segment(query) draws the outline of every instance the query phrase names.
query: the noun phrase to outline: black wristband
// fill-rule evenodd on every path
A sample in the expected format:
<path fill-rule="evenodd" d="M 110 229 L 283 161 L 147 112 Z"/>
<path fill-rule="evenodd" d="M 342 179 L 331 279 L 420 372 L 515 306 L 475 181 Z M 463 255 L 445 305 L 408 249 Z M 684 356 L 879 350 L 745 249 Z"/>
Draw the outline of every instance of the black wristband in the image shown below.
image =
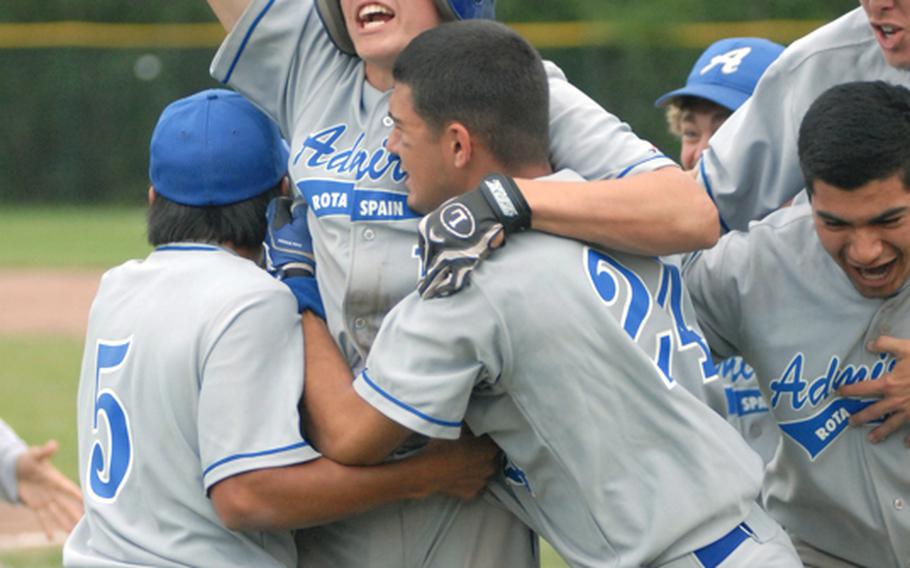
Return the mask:
<path fill-rule="evenodd" d="M 503 226 L 507 234 L 525 230 L 531 227 L 531 210 L 517 185 L 511 177 L 498 173 L 494 173 L 484 177 L 478 188 Z"/>

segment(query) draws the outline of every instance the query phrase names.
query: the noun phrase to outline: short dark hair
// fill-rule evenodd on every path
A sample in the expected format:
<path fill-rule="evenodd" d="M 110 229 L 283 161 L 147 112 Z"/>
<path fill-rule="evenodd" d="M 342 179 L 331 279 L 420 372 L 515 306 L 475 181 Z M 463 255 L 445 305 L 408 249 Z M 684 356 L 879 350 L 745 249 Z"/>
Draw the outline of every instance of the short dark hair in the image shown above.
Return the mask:
<path fill-rule="evenodd" d="M 147 215 L 147 233 L 149 243 L 154 246 L 175 242 L 188 242 L 231 243 L 236 247 L 252 248 L 260 246 L 263 241 L 266 230 L 266 208 L 271 199 L 281 195 L 281 183 L 275 187 L 249 199 L 228 205 L 195 207 L 179 204 L 157 193 L 153 202 L 149 207 Z"/>
<path fill-rule="evenodd" d="M 507 168 L 547 162 L 549 142 L 549 90 L 545 68 L 537 51 L 515 32 L 500 23 L 487 20 L 466 20 L 445 23 L 420 34 L 399 54 L 393 69 L 393 80 L 410 87 L 416 113 L 437 132 L 452 121 L 460 122 L 489 148 L 494 158 Z"/>
<path fill-rule="evenodd" d="M 881 81 L 845 83 L 829 89 L 816 99 L 804 117 L 799 130 L 798 154 L 807 189 L 811 195 L 813 182 L 819 180 L 843 190 L 856 189 L 872 181 L 884 179 L 896 174 L 901 175 L 904 185 L 910 185 L 910 90 Z"/>

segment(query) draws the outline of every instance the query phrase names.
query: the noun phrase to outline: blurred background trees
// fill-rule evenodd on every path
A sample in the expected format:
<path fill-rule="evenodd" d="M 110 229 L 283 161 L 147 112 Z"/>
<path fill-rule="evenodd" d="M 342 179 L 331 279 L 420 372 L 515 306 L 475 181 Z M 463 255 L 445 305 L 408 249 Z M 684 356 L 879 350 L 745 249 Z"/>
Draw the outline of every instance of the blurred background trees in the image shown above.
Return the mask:
<path fill-rule="evenodd" d="M 3 119 L 0 129 L 0 204 L 143 204 L 147 185 L 148 140 L 158 114 L 169 101 L 201 89 L 219 86 L 208 76 L 208 67 L 222 33 L 204 0 L 165 0 L 158 2 L 128 2 L 109 0 L 4 0 L 0 5 L 0 107 Z M 499 0 L 498 19 L 513 24 L 564 70 L 572 82 L 632 126 L 635 131 L 675 158 L 678 144 L 667 134 L 662 111 L 652 107 L 654 99 L 665 91 L 681 86 L 700 51 L 714 40 L 731 35 L 761 35 L 786 44 L 807 31 L 857 7 L 857 0 L 751 0 L 744 2 L 714 0 Z M 556 35 L 540 23 L 575 22 L 584 28 Z M 59 22 L 87 22 L 115 25 L 93 27 L 61 26 Z M 42 23 L 58 23 L 51 27 L 36 26 Z"/>

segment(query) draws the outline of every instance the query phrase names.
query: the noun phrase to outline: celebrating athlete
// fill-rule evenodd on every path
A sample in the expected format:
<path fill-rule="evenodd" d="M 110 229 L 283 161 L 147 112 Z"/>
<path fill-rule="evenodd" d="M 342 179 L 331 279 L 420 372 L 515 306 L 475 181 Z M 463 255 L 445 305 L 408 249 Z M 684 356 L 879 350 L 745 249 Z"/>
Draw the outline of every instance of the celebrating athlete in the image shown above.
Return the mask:
<path fill-rule="evenodd" d="M 330 431 L 312 430 L 327 455 L 354 463 L 372 462 L 397 447 L 412 431 L 439 438 L 456 438 L 464 425 L 491 436 L 507 455 L 506 467 L 491 488 L 496 498 L 548 540 L 572 566 L 799 566 L 785 533 L 755 503 L 761 476 L 760 462 L 736 432 L 692 393 L 715 373 L 706 345 L 690 322 L 695 318 L 677 269 L 649 257 L 592 248 L 582 243 L 530 231 L 513 239 L 506 250 L 475 272 L 471 286 L 456 295 L 427 301 L 414 291 L 389 313 L 364 368 L 351 386 L 345 367 L 335 374 L 313 373 L 306 394 L 307 412 Z M 493 22 L 448 23 L 419 35 L 402 53 L 395 64 L 390 113 L 395 125 L 389 144 L 408 169 L 409 205 L 422 212 L 481 184 L 502 204 L 512 200 L 517 190 L 499 171 L 531 178 L 578 180 L 578 175 L 565 169 L 553 174 L 547 158 L 547 78 L 537 52 L 509 29 Z M 457 201 L 442 206 L 448 230 L 458 232 L 474 222 Z M 318 319 L 306 318 L 307 337 L 317 337 Z M 453 48 L 475 64 L 465 65 L 449 56 Z"/>
<path fill-rule="evenodd" d="M 79 464 L 86 511 L 65 545 L 65 566 L 297 566 L 297 553 L 290 529 L 331 520 L 399 499 L 420 499 L 440 490 L 457 497 L 473 497 L 493 472 L 497 448 L 483 439 L 467 439 L 450 446 L 438 446 L 414 458 L 371 468 L 346 468 L 321 457 L 301 435 L 297 404 L 302 392 L 303 356 L 299 306 L 317 307 L 295 299 L 293 281 L 286 287 L 258 267 L 266 225 L 266 205 L 286 188 L 287 151 L 275 125 L 248 101 L 231 91 L 208 90 L 170 104 L 162 114 L 151 141 L 148 237 L 155 249 L 145 260 L 128 262 L 105 273 L 90 312 L 78 397 Z"/>
<path fill-rule="evenodd" d="M 834 87 L 815 101 L 803 120 L 798 140 L 799 159 L 812 202 L 777 211 L 745 232 L 731 232 L 713 249 L 695 255 L 686 265 L 685 277 L 711 349 L 720 356 L 741 355 L 754 366 L 759 385 L 783 434 L 780 446 L 767 471 L 762 495 L 766 508 L 791 534 L 807 567 L 899 567 L 910 562 L 909 520 L 904 506 L 910 492 L 910 455 L 897 435 L 880 440 L 881 428 L 906 430 L 910 409 L 907 373 L 880 334 L 910 337 L 907 282 L 910 270 L 910 90 L 881 82 L 858 82 Z M 905 404 L 884 407 L 865 397 L 878 384 Z M 869 426 L 849 427 L 854 412 L 876 420 Z M 881 442 L 869 444 L 868 435 Z"/>

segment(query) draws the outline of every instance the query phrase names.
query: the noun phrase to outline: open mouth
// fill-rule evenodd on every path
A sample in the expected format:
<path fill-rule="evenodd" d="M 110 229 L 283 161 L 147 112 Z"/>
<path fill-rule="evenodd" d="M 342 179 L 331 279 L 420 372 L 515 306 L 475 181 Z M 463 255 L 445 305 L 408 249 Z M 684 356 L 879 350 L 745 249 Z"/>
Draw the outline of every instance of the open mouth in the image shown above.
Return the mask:
<path fill-rule="evenodd" d="M 364 5 L 360 8 L 357 14 L 357 24 L 364 30 L 368 30 L 379 27 L 393 19 L 395 16 L 393 11 L 386 6 L 376 3 L 372 3 Z"/>
<path fill-rule="evenodd" d="M 873 28 L 880 44 L 887 49 L 895 47 L 900 40 L 904 28 L 901 28 L 892 24 L 873 24 Z"/>
<path fill-rule="evenodd" d="M 896 258 L 894 260 L 871 267 L 865 266 L 862 267 L 854 265 L 852 267 L 862 280 L 871 285 L 879 284 L 887 281 L 892 269 L 896 263 Z"/>

